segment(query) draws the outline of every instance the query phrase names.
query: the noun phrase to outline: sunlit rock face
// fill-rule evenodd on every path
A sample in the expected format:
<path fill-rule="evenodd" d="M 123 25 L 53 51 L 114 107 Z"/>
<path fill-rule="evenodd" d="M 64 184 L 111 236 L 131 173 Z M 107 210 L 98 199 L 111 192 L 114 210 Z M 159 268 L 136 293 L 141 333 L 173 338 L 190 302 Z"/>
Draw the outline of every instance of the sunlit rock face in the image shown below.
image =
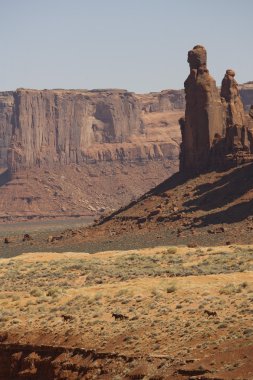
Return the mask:
<path fill-rule="evenodd" d="M 179 152 L 180 135 L 179 128 L 170 135 L 176 124 L 177 114 L 183 112 L 184 106 L 184 96 L 182 91 L 166 90 L 159 93 L 153 93 L 140 95 L 124 90 L 111 89 L 105 90 L 41 90 L 20 89 L 11 93 L 0 93 L 0 167 L 8 166 L 12 172 L 36 166 L 51 166 L 55 164 L 66 165 L 73 163 L 80 165 L 104 161 L 128 161 L 166 159 L 170 158 L 177 159 Z"/>

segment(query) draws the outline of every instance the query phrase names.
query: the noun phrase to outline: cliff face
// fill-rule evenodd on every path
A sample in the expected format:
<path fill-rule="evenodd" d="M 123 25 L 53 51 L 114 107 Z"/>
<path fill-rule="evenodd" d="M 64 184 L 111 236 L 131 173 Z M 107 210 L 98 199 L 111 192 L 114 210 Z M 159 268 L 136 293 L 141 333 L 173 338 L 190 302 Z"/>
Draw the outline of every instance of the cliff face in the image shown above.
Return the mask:
<path fill-rule="evenodd" d="M 129 202 L 177 171 L 180 139 L 178 120 L 182 115 L 184 104 L 184 95 L 182 91 L 167 90 L 160 93 L 140 95 L 121 90 L 45 90 L 41 91 L 20 89 L 14 92 L 0 94 L 0 221 L 42 217 L 46 218 L 79 215 L 96 215 L 102 210 L 108 211 Z M 2 169 L 11 169 L 6 172 Z"/>
<path fill-rule="evenodd" d="M 139 94 L 130 93 L 124 90 L 45 90 L 41 91 L 20 89 L 14 92 L 0 92 L 0 184 L 1 188 L 0 207 L 0 220 L 18 220 L 24 217 L 32 218 L 79 215 L 94 215 L 103 210 L 109 211 L 124 205 L 160 183 L 178 170 L 179 147 L 181 140 L 178 120 L 183 114 L 185 107 L 185 96 L 182 90 L 166 90 L 159 93 Z M 10 181 L 9 172 L 4 171 L 8 166 L 13 175 Z M 252 125 L 249 129 L 253 131 L 252 116 L 247 116 Z M 252 102 L 249 94 L 246 102 Z"/>
<path fill-rule="evenodd" d="M 159 132 L 155 139 L 149 139 L 151 126 L 149 120 L 146 125 L 146 114 L 173 112 L 184 106 L 184 98 L 181 91 L 168 91 L 140 96 L 123 90 L 100 90 L 86 91 L 45 90 L 41 91 L 20 89 L 13 93 L 0 93 L 0 163 L 2 167 L 8 166 L 12 171 L 37 166 L 50 166 L 56 163 L 65 164 L 73 163 L 78 165 L 99 161 L 159 159 L 169 155 L 175 156 L 178 152 L 178 147 L 170 139 L 168 135 L 159 138 Z"/>
<path fill-rule="evenodd" d="M 252 81 L 241 85 L 239 85 L 239 89 L 240 95 L 244 105 L 245 110 L 248 111 L 253 103 L 253 83 Z"/>
<path fill-rule="evenodd" d="M 7 163 L 7 151 L 9 147 L 12 136 L 12 126 L 14 114 L 14 98 L 12 92 L 2 92 L 0 95 L 0 167 L 6 167 Z"/>
<path fill-rule="evenodd" d="M 182 90 L 166 90 L 159 93 L 152 93 L 140 95 L 121 90 L 94 90 L 90 91 L 82 90 L 30 90 L 20 89 L 14 92 L 0 92 L 0 167 L 4 168 L 9 167 L 12 171 L 39 166 L 51 166 L 57 163 L 63 165 L 72 163 L 81 165 L 101 161 L 129 161 L 171 158 L 177 159 L 179 151 L 180 133 L 177 124 L 177 117 L 184 111 L 185 105 L 184 94 Z M 253 103 L 253 89 L 251 84 L 240 85 L 240 93 L 246 109 Z M 193 140 L 189 138 L 188 143 Z"/>

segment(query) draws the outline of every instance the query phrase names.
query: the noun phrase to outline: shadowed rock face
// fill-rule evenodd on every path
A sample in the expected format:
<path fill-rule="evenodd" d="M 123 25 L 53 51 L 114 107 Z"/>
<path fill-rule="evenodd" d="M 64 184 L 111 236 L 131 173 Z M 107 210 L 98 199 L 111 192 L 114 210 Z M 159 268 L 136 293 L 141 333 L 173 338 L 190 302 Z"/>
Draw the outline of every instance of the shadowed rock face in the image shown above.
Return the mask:
<path fill-rule="evenodd" d="M 222 135 L 224 130 L 222 112 L 222 104 L 215 81 L 210 75 L 206 66 L 207 58 L 205 47 L 198 45 L 188 52 L 188 60 L 190 67 L 190 73 L 184 84 L 186 99 L 186 103 L 185 120 L 180 122 L 182 132 L 182 150 L 180 166 L 181 170 L 188 171 L 200 171 L 206 167 L 209 159 L 209 152 L 214 138 L 216 134 Z"/>
<path fill-rule="evenodd" d="M 253 152 L 253 106 L 252 104 L 249 111 L 249 115 L 247 117 L 248 136 L 250 145 L 250 151 Z"/>

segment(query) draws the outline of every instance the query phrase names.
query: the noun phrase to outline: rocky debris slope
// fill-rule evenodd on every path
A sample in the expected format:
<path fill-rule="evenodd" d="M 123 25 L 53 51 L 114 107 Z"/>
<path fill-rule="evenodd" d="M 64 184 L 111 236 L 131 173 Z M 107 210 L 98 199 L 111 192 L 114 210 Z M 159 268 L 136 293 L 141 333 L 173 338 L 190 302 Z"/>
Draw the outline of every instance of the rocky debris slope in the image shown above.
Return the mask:
<path fill-rule="evenodd" d="M 132 202 L 127 206 L 107 217 L 103 218 L 91 227 L 81 229 L 74 235 L 67 230 L 63 235 L 62 246 L 78 246 L 81 242 L 83 250 L 93 251 L 93 249 L 107 250 L 116 249 L 131 249 L 144 246 L 189 244 L 200 245 L 223 245 L 236 243 L 241 244 L 251 244 L 252 238 L 253 222 L 252 218 L 253 210 L 253 199 L 252 162 L 229 170 L 225 172 L 209 172 L 193 178 L 187 178 L 183 174 L 177 173 L 154 189 L 144 195 L 138 200 Z M 51 249 L 45 246 L 45 250 Z M 56 244 L 52 249 L 56 249 Z"/>
<path fill-rule="evenodd" d="M 159 183 L 177 170 L 177 161 L 167 159 L 155 161 L 151 160 L 144 163 L 112 162 L 98 162 L 92 165 L 81 165 L 71 164 L 61 167 L 48 169 L 42 168 L 33 168 L 29 170 L 21 170 L 13 174 L 12 179 L 3 184 L 0 189 L 0 222 L 17 221 L 23 221 L 29 219 L 47 219 L 67 217 L 92 216 L 102 215 L 117 209 L 135 199 Z"/>

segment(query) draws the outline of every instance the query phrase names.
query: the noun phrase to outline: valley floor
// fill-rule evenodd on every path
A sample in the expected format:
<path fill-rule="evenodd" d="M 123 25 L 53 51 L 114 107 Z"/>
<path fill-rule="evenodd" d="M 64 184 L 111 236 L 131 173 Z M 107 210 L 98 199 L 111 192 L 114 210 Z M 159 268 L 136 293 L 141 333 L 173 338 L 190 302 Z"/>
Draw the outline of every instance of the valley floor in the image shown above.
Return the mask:
<path fill-rule="evenodd" d="M 152 248 L 98 252 L 94 254 L 71 252 L 57 253 L 51 252 L 22 254 L 11 258 L 0 258 L 0 379 L 114 379 L 196 379 L 253 380 L 253 245 L 231 245 L 213 247 L 157 246 Z M 111 313 L 118 315 L 115 320 Z"/>

